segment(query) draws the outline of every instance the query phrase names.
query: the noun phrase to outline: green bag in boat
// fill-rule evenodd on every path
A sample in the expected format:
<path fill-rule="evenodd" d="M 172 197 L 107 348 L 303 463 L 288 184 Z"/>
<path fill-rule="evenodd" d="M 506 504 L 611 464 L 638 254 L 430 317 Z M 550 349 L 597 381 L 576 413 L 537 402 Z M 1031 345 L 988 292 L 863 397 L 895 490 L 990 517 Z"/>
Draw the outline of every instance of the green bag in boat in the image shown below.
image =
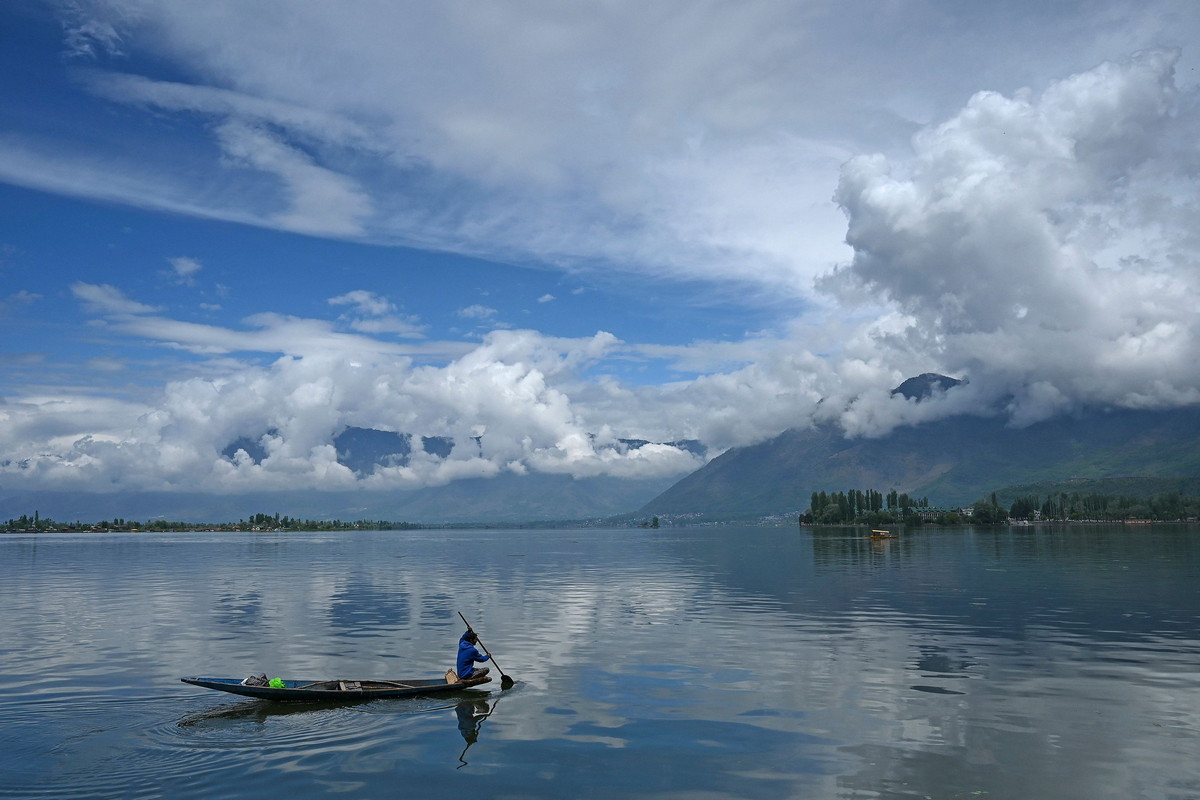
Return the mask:
<path fill-rule="evenodd" d="M 269 682 L 269 686 L 272 688 L 286 688 L 284 680 L 278 677 L 272 678 Z"/>

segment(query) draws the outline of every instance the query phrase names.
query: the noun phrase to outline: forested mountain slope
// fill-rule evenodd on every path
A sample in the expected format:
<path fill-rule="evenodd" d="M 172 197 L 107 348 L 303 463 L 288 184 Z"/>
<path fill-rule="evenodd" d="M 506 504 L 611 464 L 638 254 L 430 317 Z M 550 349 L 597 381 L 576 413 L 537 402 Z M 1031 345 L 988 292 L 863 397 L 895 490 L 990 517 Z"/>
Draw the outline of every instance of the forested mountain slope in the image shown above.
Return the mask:
<path fill-rule="evenodd" d="M 966 505 L 1001 487 L 1074 478 L 1148 477 L 1171 478 L 1200 476 L 1200 409 L 1178 409 L 1167 411 L 1096 411 L 1053 419 L 1021 429 L 1006 428 L 1004 419 L 961 416 L 913 427 L 898 428 L 886 437 L 847 439 L 836 426 L 788 430 L 773 439 L 753 446 L 731 449 L 683 479 L 643 507 L 639 514 L 763 515 L 807 510 L 812 491 L 837 491 L 851 488 L 897 490 L 915 496 L 927 496 L 934 505 Z"/>

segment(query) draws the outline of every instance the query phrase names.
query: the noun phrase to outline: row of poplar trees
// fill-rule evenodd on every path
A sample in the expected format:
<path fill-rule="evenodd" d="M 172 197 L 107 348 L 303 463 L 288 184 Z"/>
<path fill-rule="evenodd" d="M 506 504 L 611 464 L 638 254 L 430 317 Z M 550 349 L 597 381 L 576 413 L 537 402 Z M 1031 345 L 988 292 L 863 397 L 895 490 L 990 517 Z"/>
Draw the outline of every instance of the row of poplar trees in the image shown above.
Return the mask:
<path fill-rule="evenodd" d="M 928 508 L 928 498 L 914 498 L 905 493 L 899 493 L 894 490 L 885 495 L 879 491 L 851 489 L 843 492 L 829 493 L 822 491 L 812 493 L 809 513 L 814 521 L 849 521 L 874 514 L 882 516 L 885 508 L 893 516 L 906 516 L 915 508 Z"/>

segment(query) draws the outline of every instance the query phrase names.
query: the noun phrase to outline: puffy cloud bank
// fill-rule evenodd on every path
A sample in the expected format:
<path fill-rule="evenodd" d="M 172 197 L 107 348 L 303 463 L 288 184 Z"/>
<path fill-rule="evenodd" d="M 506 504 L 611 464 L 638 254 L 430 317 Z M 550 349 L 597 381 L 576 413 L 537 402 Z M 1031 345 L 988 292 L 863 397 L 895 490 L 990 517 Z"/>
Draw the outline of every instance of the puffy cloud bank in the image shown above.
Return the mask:
<path fill-rule="evenodd" d="M 844 167 L 836 196 L 848 215 L 853 260 L 823 281 L 826 288 L 847 299 L 857 293 L 895 306 L 904 316 L 874 334 L 883 351 L 916 353 L 949 374 L 969 376 L 978 398 L 1006 399 L 1015 425 L 1041 420 L 1081 403 L 1164 408 L 1200 401 L 1200 376 L 1194 354 L 1200 350 L 1200 269 L 1197 231 L 1200 122 L 1195 91 L 1180 93 L 1173 78 L 1177 52 L 1145 52 L 1121 63 L 1109 63 L 1050 85 L 1039 97 L 1025 91 L 1010 98 L 986 91 L 975 95 L 959 115 L 914 137 L 915 159 L 898 165 L 879 155 L 857 157 Z"/>
<path fill-rule="evenodd" d="M 265 367 L 242 365 L 222 375 L 169 382 L 158 400 L 143 406 L 112 400 L 36 397 L 0 404 L 0 448 L 7 456 L 0 469 L 5 484 L 101 490 L 115 488 L 233 492 L 280 489 L 416 488 L 466 477 L 489 477 L 503 470 L 570 474 L 578 477 L 606 474 L 632 478 L 679 474 L 700 465 L 697 456 L 675 447 L 653 444 L 638 448 L 625 447 L 610 427 L 590 418 L 567 396 L 573 375 L 617 344 L 613 336 L 602 333 L 584 340 L 553 340 L 528 331 L 497 331 L 477 347 L 444 366 L 414 365 L 409 357 L 363 349 L 356 352 L 335 339 L 336 348 L 282 357 Z M 339 462 L 334 438 L 348 427 L 363 427 L 428 437 L 444 437 L 457 443 L 449 455 L 426 452 L 418 445 L 403 465 L 387 465 L 360 476 Z M 229 452 L 231 443 L 253 441 L 254 447 Z M 252 458 L 247 449 L 261 450 L 262 458 Z"/>

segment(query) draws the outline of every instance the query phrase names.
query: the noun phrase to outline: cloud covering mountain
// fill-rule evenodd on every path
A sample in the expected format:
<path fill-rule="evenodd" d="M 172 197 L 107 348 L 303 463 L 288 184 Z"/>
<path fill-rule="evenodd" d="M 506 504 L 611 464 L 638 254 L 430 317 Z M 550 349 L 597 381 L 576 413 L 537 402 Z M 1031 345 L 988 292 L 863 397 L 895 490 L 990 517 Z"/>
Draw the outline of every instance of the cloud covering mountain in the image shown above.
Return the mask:
<path fill-rule="evenodd" d="M 871 296 L 891 301 L 905 316 L 900 345 L 922 352 L 978 381 L 1014 393 L 1009 416 L 1020 425 L 1044 419 L 1081 402 L 1136 408 L 1193 404 L 1199 399 L 1191 353 L 1196 353 L 1197 239 L 1188 221 L 1197 211 L 1196 95 L 1181 96 L 1173 81 L 1177 52 L 1142 52 L 1124 63 L 1109 63 L 1050 85 L 1041 95 L 978 93 L 957 116 L 914 137 L 915 158 L 899 172 L 882 156 L 860 156 L 844 166 L 837 196 L 849 219 L 848 241 L 855 251 L 852 261 L 826 279 L 831 286 L 843 280 Z"/>
<path fill-rule="evenodd" d="M 702 441 L 709 454 L 830 421 L 855 438 L 961 414 L 994 414 L 1018 429 L 1082 407 L 1166 409 L 1200 402 L 1198 237 L 1200 128 L 1194 45 L 1200 24 L 1192 2 L 996 5 L 924 3 L 607 3 L 569 11 L 532 3 L 158 3 L 135 0 L 78 0 L 6 9 L 6 20 L 30 34 L 5 58 L 0 177 L 10 230 L 0 232 L 0 313 L 6 329 L 0 390 L 0 487 L 25 490 L 237 492 L 416 488 L 506 473 L 663 479 L 699 468 L 705 458 L 670 444 L 624 447 L 621 440 Z M 359 471 L 339 462 L 336 438 L 350 426 L 461 444 L 445 455 L 416 446 L 404 462 Z M 890 391 L 905 378 L 931 371 L 970 381 L 919 403 Z M 225 452 L 243 438 L 262 450 L 254 458 Z"/>

